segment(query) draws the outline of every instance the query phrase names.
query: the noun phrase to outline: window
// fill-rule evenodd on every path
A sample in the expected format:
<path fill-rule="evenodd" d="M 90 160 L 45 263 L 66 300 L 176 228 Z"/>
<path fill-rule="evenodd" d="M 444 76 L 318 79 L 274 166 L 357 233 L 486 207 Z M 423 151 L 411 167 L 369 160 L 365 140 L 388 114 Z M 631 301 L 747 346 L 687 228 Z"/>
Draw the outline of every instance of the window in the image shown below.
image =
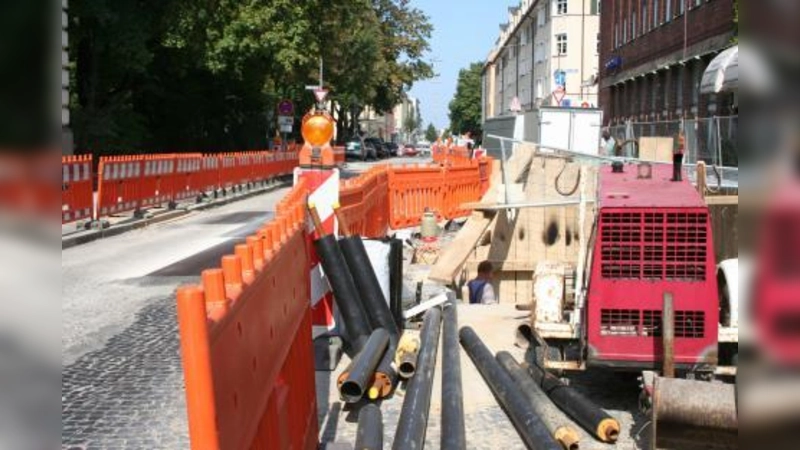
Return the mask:
<path fill-rule="evenodd" d="M 653 0 L 653 28 L 655 28 L 659 26 L 659 22 L 661 14 L 659 0 Z"/>
<path fill-rule="evenodd" d="M 568 50 L 567 41 L 567 33 L 556 34 L 556 54 L 560 56 L 566 55 Z"/>
<path fill-rule="evenodd" d="M 541 8 L 538 12 L 537 17 L 537 23 L 539 28 L 544 27 L 546 23 L 546 10 Z"/>
<path fill-rule="evenodd" d="M 631 15 L 631 40 L 634 40 L 637 36 L 637 28 L 636 11 L 633 11 Z"/>
<path fill-rule="evenodd" d="M 541 78 L 536 80 L 536 90 L 535 95 L 537 100 L 543 98 L 543 83 Z"/>
<path fill-rule="evenodd" d="M 557 12 L 558 15 L 563 15 L 568 13 L 568 0 L 556 0 Z"/>
<path fill-rule="evenodd" d="M 641 30 L 642 34 L 645 34 L 648 30 L 648 23 L 649 25 L 648 16 L 648 9 L 645 1 L 643 1 L 642 6 L 641 13 L 641 17 L 642 25 Z"/>
<path fill-rule="evenodd" d="M 620 47 L 620 34 L 619 23 L 615 21 L 614 28 L 614 48 L 616 49 Z"/>
<path fill-rule="evenodd" d="M 628 42 L 628 29 L 627 20 L 626 18 L 623 22 L 623 36 L 622 41 L 623 45 Z"/>
<path fill-rule="evenodd" d="M 591 0 L 591 8 L 590 13 L 591 15 L 595 15 L 599 14 L 600 6 L 600 0 Z"/>
<path fill-rule="evenodd" d="M 678 15 L 682 15 L 685 11 L 686 5 L 686 1 L 688 0 L 678 0 Z"/>
<path fill-rule="evenodd" d="M 673 0 L 665 0 L 665 9 L 666 7 L 665 16 L 665 22 L 670 22 L 672 19 L 672 4 Z"/>

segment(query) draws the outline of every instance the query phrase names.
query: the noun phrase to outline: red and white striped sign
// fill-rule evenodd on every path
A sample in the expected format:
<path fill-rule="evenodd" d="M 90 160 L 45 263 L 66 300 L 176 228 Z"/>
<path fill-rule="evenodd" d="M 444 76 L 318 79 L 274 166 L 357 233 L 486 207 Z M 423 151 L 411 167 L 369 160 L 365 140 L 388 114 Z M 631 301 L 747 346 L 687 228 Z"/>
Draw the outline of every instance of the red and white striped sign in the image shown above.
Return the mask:
<path fill-rule="evenodd" d="M 313 327 L 313 337 L 315 338 L 332 330 L 336 327 L 336 318 L 338 314 L 330 287 L 323 270 L 320 261 L 312 244 L 312 240 L 314 236 L 314 227 L 310 220 L 307 224 L 306 233 L 310 251 L 310 285 Z M 294 180 L 295 184 L 301 179 L 306 179 L 310 189 L 308 202 L 315 205 L 325 230 L 329 233 L 338 234 L 338 228 L 332 205 L 338 204 L 340 175 L 338 169 L 328 170 L 312 170 L 297 168 L 294 173 Z"/>

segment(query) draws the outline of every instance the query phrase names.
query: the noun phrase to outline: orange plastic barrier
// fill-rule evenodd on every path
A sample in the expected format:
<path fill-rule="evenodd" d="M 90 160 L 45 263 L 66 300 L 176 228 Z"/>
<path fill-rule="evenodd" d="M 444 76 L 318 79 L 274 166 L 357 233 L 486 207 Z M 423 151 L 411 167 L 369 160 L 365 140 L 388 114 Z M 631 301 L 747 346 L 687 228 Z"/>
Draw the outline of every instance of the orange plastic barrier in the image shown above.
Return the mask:
<path fill-rule="evenodd" d="M 85 156 L 62 156 L 62 186 L 61 191 L 62 205 L 61 212 L 62 224 L 80 220 L 88 220 L 92 219 L 93 204 L 92 155 Z"/>
<path fill-rule="evenodd" d="M 479 200 L 482 195 L 479 164 L 476 160 L 469 165 L 465 165 L 448 168 L 446 171 L 444 191 L 443 214 L 450 219 L 467 215 L 469 211 L 461 209 L 462 204 Z"/>
<path fill-rule="evenodd" d="M 389 226 L 388 191 L 388 171 L 386 167 L 376 167 L 352 180 L 345 180 L 341 183 L 340 192 L 340 214 L 346 222 L 350 232 L 358 234 L 362 236 L 375 238 L 385 236 Z"/>
<path fill-rule="evenodd" d="M 418 225 L 424 212 L 428 209 L 436 213 L 441 219 L 445 213 L 445 169 L 437 166 L 410 166 L 393 168 L 389 172 L 389 195 L 390 223 L 393 230 Z"/>
<path fill-rule="evenodd" d="M 236 449 L 286 449 L 311 450 L 316 448 L 318 434 L 308 271 L 286 269 L 309 266 L 304 228 L 306 198 L 301 185 L 282 204 L 277 217 L 235 249 L 235 254 L 221 258 L 221 269 L 206 270 L 202 275 L 202 286 L 181 287 L 178 291 L 177 300 L 191 445 L 195 450 Z"/>
<path fill-rule="evenodd" d="M 140 193 L 142 186 L 140 178 L 143 174 L 142 166 L 143 156 L 118 156 L 114 157 L 102 157 L 99 164 L 98 187 L 98 216 L 104 216 L 138 209 L 141 204 Z M 158 170 L 163 170 L 165 175 L 172 172 L 174 162 L 170 159 L 165 159 Z M 166 197 L 167 187 L 163 191 Z M 163 192 L 159 189 L 159 195 Z"/>

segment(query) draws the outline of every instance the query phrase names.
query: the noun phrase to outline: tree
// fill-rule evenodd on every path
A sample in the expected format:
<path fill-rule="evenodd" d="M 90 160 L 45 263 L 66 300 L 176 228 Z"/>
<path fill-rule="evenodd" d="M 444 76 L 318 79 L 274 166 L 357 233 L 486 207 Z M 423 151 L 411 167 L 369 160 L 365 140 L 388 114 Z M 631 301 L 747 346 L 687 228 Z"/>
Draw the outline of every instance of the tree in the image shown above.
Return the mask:
<path fill-rule="evenodd" d="M 470 133 L 475 138 L 479 138 L 482 134 L 482 73 L 483 65 L 481 62 L 471 63 L 469 67 L 460 71 L 457 83 L 456 93 L 449 105 L 451 125 L 450 129 L 453 133 L 460 134 Z"/>
<path fill-rule="evenodd" d="M 738 44 L 739 30 L 739 0 L 735 0 L 734 3 L 734 34 L 733 41 Z"/>
<path fill-rule="evenodd" d="M 425 132 L 425 139 L 430 142 L 433 142 L 437 140 L 439 136 L 436 128 L 433 123 L 429 123 L 429 124 Z"/>

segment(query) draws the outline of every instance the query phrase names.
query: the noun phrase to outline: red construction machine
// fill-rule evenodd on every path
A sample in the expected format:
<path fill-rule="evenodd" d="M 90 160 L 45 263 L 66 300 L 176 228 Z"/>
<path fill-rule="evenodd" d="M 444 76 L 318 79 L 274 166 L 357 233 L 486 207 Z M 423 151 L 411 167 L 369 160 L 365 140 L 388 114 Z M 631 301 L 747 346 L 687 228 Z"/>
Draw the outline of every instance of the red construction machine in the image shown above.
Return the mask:
<path fill-rule="evenodd" d="M 738 328 L 720 325 L 721 301 L 730 302 L 730 295 L 721 300 L 709 209 L 702 197 L 689 181 L 672 181 L 672 166 L 660 164 L 626 164 L 616 163 L 598 168 L 598 185 L 595 202 L 595 221 L 591 238 L 584 244 L 586 256 L 579 264 L 574 298 L 569 298 L 569 274 L 559 278 L 558 273 L 567 274 L 571 269 L 554 271 L 549 275 L 538 270 L 534 281 L 535 303 L 534 309 L 535 337 L 539 344 L 537 356 L 545 367 L 556 370 L 582 370 L 593 366 L 636 372 L 666 368 L 691 377 L 711 377 L 715 374 L 735 375 L 735 368 L 729 366 L 738 351 Z"/>

